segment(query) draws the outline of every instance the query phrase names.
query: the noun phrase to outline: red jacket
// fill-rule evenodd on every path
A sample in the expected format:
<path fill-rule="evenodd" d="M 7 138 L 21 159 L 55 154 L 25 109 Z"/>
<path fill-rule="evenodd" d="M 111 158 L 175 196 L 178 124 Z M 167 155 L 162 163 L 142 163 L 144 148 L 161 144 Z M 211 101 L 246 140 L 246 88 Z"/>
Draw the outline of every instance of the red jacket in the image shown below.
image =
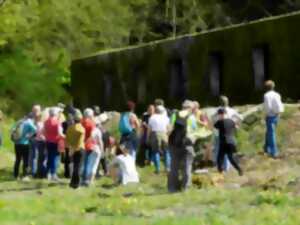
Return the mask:
<path fill-rule="evenodd" d="M 61 125 L 60 121 L 57 119 L 59 118 L 51 117 L 47 119 L 44 124 L 44 130 L 45 138 L 47 142 L 55 143 L 59 143 L 58 142 L 60 138 L 60 134 L 59 130 Z"/>
<path fill-rule="evenodd" d="M 87 118 L 83 118 L 81 123 L 82 125 L 85 129 L 85 150 L 89 150 L 88 151 L 92 150 L 95 144 L 96 144 L 92 137 L 91 138 L 92 132 L 96 126 L 95 122 L 91 119 Z"/>

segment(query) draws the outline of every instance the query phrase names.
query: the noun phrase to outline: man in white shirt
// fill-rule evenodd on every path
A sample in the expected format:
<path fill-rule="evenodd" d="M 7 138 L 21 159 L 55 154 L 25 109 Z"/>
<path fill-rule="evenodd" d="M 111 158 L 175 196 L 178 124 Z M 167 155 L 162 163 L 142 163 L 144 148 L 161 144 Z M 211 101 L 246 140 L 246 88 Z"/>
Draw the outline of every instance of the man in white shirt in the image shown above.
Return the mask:
<path fill-rule="evenodd" d="M 168 133 L 170 122 L 170 120 L 165 113 L 165 109 L 162 105 L 158 105 L 155 110 L 157 112 L 150 117 L 148 127 L 149 127 L 148 131 L 149 139 L 152 151 L 152 160 L 154 163 L 155 169 L 155 173 L 159 174 L 160 170 L 160 153 L 164 154 L 165 165 L 166 171 L 170 171 L 170 153 L 168 149 Z"/>
<path fill-rule="evenodd" d="M 266 114 L 266 133 L 265 144 L 264 149 L 266 153 L 273 157 L 275 157 L 278 155 L 278 151 L 276 141 L 276 127 L 278 123 L 279 116 L 283 111 L 284 113 L 284 106 L 282 102 L 280 94 L 275 91 L 275 84 L 273 81 L 270 80 L 266 81 L 265 86 L 267 91 L 264 96 L 264 110 Z"/>

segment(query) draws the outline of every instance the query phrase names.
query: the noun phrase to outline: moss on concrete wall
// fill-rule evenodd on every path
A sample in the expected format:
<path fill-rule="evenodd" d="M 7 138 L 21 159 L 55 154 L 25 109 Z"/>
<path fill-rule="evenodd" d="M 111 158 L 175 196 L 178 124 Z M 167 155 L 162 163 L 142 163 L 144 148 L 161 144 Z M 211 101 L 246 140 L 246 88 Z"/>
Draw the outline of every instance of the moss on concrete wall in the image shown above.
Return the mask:
<path fill-rule="evenodd" d="M 277 82 L 277 88 L 282 94 L 284 98 L 300 99 L 300 92 L 299 88 L 300 78 L 300 32 L 298 28 L 300 24 L 300 13 L 294 14 L 226 28 L 200 34 L 182 37 L 174 40 L 170 40 L 149 44 L 139 48 L 133 48 L 96 55 L 73 61 L 72 66 L 72 90 L 75 101 L 81 107 L 95 104 L 102 105 L 107 109 L 120 108 L 126 99 L 138 100 L 137 87 L 142 76 L 146 81 L 146 96 L 140 103 L 141 107 L 147 103 L 152 102 L 154 98 L 159 97 L 166 99 L 167 103 L 173 106 L 178 106 L 180 98 L 170 96 L 169 92 L 170 78 L 170 62 L 174 59 L 179 58 L 185 62 L 188 81 L 188 97 L 199 101 L 204 104 L 214 104 L 218 98 L 212 95 L 208 81 L 209 55 L 214 52 L 220 53 L 223 57 L 222 75 L 223 73 L 222 93 L 228 95 L 234 104 L 241 104 L 259 102 L 262 98 L 262 90 L 255 90 L 252 63 L 252 49 L 263 44 L 269 48 L 269 77 Z M 103 92 L 105 85 L 103 79 L 104 75 L 111 77 L 112 87 L 110 99 L 105 101 L 103 97 Z"/>

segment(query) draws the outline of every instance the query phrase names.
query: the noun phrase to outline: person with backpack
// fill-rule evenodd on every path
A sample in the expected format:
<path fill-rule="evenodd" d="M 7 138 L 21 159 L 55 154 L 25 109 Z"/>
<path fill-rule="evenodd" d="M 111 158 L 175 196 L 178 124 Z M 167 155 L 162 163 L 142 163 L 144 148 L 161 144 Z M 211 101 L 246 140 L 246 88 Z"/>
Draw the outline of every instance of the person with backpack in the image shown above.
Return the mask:
<path fill-rule="evenodd" d="M 58 147 L 59 142 L 62 136 L 63 138 L 64 136 L 63 131 L 62 124 L 59 118 L 59 114 L 58 109 L 57 111 L 55 107 L 49 109 L 49 117 L 44 123 L 44 134 L 46 141 L 47 157 L 48 155 L 47 162 L 47 172 L 48 180 L 53 181 L 58 181 L 57 170 L 59 166 L 60 160 L 60 153 Z"/>
<path fill-rule="evenodd" d="M 280 114 L 284 112 L 284 106 L 282 102 L 280 94 L 275 91 L 275 85 L 274 81 L 270 80 L 269 80 L 265 82 L 265 87 L 267 91 L 264 96 L 264 101 L 263 105 L 266 116 L 265 122 L 266 120 L 266 133 L 264 150 L 266 154 L 270 155 L 271 157 L 276 158 L 278 155 L 278 150 L 276 140 L 276 127 L 278 123 Z"/>
<path fill-rule="evenodd" d="M 148 126 L 149 128 L 148 132 L 149 140 L 151 146 L 152 152 L 152 160 L 154 164 L 155 168 L 155 173 L 158 174 L 160 173 L 160 154 L 164 155 L 165 164 L 165 168 L 168 173 L 170 170 L 170 153 L 168 147 L 168 135 L 170 122 L 169 118 L 165 115 L 165 111 L 164 107 L 160 105 L 156 107 L 155 112 L 151 117 L 150 117 Z"/>
<path fill-rule="evenodd" d="M 136 160 L 137 147 L 137 129 L 139 128 L 140 124 L 139 120 L 134 112 L 135 108 L 135 103 L 131 101 L 127 101 L 126 111 L 122 113 L 120 118 L 119 125 L 119 132 L 121 133 L 121 137 L 120 144 L 123 144 L 129 150 L 129 154 Z"/>
<path fill-rule="evenodd" d="M 168 175 L 168 188 L 169 192 L 176 192 L 181 190 L 185 190 L 191 185 L 192 177 L 192 168 L 193 160 L 195 155 L 193 143 L 194 143 L 192 136 L 196 126 L 195 122 L 196 120 L 192 113 L 193 106 L 193 102 L 189 100 L 185 100 L 182 105 L 182 110 L 175 113 L 172 117 L 171 122 L 173 126 L 173 129 L 169 137 L 169 142 L 171 157 L 171 166 L 170 171 Z"/>
<path fill-rule="evenodd" d="M 74 123 L 69 125 L 66 132 L 66 143 L 67 147 L 69 150 L 69 156 L 70 156 L 73 167 L 71 176 L 70 187 L 75 189 L 79 187 L 80 183 L 80 168 L 81 168 L 83 152 L 85 147 L 84 142 L 85 134 L 85 130 L 81 123 L 82 117 L 80 110 L 75 110 L 73 117 L 74 117 Z"/>
<path fill-rule="evenodd" d="M 234 137 L 236 130 L 236 124 L 231 118 L 227 117 L 226 116 L 226 109 L 221 108 L 218 111 L 219 120 L 214 124 L 214 126 L 219 132 L 219 151 L 217 161 L 218 172 L 223 173 L 223 163 L 225 155 L 229 158 L 228 159 L 233 167 L 237 170 L 240 176 L 244 175 L 243 174 L 243 171 L 235 160 L 233 156 L 237 149 L 236 144 L 235 137 Z"/>
<path fill-rule="evenodd" d="M 16 124 L 13 128 L 11 134 L 11 138 L 15 145 L 15 153 L 16 157 L 14 167 L 14 176 L 16 179 L 19 178 L 19 168 L 22 161 L 23 163 L 23 177 L 24 181 L 29 179 L 28 175 L 29 171 L 29 160 L 30 146 L 30 142 L 31 138 L 35 135 L 36 131 L 36 128 L 32 120 L 32 115 L 30 114 L 16 123 Z"/>

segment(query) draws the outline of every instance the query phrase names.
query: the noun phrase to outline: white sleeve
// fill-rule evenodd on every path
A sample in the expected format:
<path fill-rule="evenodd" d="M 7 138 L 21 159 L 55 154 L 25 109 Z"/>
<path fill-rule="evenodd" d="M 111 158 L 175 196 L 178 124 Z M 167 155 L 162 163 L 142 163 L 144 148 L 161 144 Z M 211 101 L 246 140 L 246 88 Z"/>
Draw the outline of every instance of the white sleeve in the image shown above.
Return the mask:
<path fill-rule="evenodd" d="M 269 113 L 271 107 L 270 102 L 267 96 L 265 94 L 264 99 L 264 109 L 267 114 Z"/>
<path fill-rule="evenodd" d="M 276 112 L 281 113 L 285 112 L 284 111 L 284 106 L 281 100 L 281 96 L 279 94 L 274 100 L 274 106 L 276 110 Z"/>

